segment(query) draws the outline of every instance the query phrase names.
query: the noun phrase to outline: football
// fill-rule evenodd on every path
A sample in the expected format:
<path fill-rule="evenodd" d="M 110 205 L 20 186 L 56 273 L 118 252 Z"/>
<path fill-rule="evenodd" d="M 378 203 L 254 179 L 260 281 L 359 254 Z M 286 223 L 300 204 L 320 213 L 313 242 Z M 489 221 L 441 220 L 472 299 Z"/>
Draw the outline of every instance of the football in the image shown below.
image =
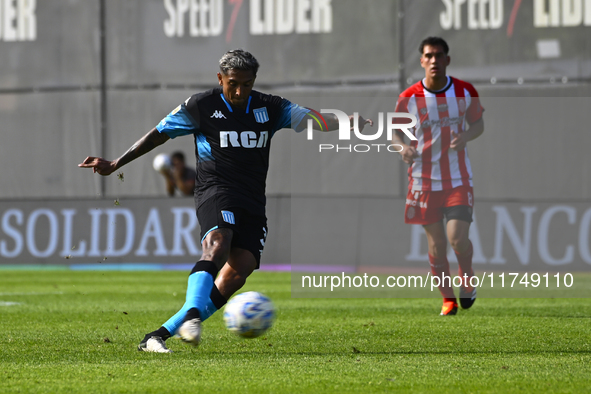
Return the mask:
<path fill-rule="evenodd" d="M 166 154 L 162 153 L 156 156 L 153 161 L 153 168 L 157 171 L 161 171 L 161 170 L 170 168 L 172 164 L 170 157 Z"/>
<path fill-rule="evenodd" d="M 275 309 L 273 304 L 269 298 L 258 292 L 251 291 L 237 295 L 230 300 L 225 308 L 223 317 L 227 329 L 232 332 L 244 338 L 255 338 L 266 332 L 273 324 L 275 317 Z"/>

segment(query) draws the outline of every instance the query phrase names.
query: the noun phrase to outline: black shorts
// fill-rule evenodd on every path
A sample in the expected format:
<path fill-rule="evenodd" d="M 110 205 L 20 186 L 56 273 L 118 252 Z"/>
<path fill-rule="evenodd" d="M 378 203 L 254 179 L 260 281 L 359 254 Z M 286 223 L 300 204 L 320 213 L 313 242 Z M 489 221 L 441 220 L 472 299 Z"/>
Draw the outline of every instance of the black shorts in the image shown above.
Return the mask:
<path fill-rule="evenodd" d="M 253 215 L 243 208 L 227 207 L 220 203 L 217 197 L 213 197 L 208 199 L 198 206 L 197 211 L 197 216 L 201 231 L 201 244 L 208 233 L 216 229 L 223 228 L 229 228 L 233 230 L 233 234 L 231 246 L 247 250 L 251 252 L 257 261 L 257 269 L 260 265 L 260 261 L 268 232 L 266 216 L 262 215 Z"/>
<path fill-rule="evenodd" d="M 448 207 L 443 208 L 443 214 L 447 221 L 454 219 L 464 221 L 470 223 L 473 221 L 472 214 L 473 216 L 473 210 L 471 206 L 461 205 L 454 206 Z"/>

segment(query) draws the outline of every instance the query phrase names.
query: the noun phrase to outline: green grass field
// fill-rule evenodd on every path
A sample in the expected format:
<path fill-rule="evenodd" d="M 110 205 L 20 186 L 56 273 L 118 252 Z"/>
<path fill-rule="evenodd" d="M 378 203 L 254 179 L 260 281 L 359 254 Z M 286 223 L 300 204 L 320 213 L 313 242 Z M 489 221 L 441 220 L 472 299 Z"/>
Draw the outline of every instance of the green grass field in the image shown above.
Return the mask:
<path fill-rule="evenodd" d="M 136 346 L 145 333 L 156 328 L 180 308 L 184 300 L 187 272 L 127 272 L 19 271 L 0 270 L 0 393 L 180 393 L 201 392 L 242 393 L 447 392 L 452 393 L 553 392 L 589 392 L 591 371 L 591 302 L 587 299 L 478 299 L 474 307 L 453 317 L 439 317 L 440 301 L 433 299 L 291 299 L 289 273 L 256 272 L 243 290 L 259 290 L 272 298 L 278 310 L 276 325 L 262 338 L 251 340 L 241 339 L 225 330 L 220 312 L 204 323 L 203 343 L 196 350 L 175 339 L 167 341 L 174 354 L 150 354 L 136 351 Z"/>

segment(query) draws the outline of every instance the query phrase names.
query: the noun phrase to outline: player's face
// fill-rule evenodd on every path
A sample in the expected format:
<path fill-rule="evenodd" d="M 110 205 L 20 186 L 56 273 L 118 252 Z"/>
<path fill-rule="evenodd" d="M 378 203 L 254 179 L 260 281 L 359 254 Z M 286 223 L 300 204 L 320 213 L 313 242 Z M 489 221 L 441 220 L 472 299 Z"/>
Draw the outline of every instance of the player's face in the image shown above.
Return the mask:
<path fill-rule="evenodd" d="M 230 69 L 227 74 L 218 73 L 219 84 L 223 87 L 223 93 L 226 99 L 234 106 L 241 108 L 245 108 L 246 106 L 255 81 L 256 77 L 251 70 L 247 71 L 244 70 Z"/>
<path fill-rule="evenodd" d="M 446 55 L 442 47 L 438 46 L 425 45 L 423 49 L 423 53 L 420 59 L 421 65 L 425 70 L 427 78 L 435 78 L 442 77 L 446 76 L 446 69 L 450 62 L 450 57 Z"/>

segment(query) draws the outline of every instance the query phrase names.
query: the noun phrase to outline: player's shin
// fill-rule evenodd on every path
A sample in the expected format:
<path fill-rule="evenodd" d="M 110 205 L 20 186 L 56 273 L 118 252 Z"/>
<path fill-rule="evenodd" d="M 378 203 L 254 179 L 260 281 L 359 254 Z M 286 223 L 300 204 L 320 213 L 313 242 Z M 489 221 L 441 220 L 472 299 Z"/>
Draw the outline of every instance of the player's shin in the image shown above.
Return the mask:
<path fill-rule="evenodd" d="M 455 301 L 455 297 L 452 285 L 452 279 L 450 274 L 449 263 L 446 256 L 439 257 L 435 257 L 429 254 L 429 261 L 431 269 L 432 274 L 440 279 L 438 288 L 439 288 L 441 294 L 445 300 Z"/>
<path fill-rule="evenodd" d="M 469 279 L 473 274 L 472 264 L 473 254 L 473 245 L 469 239 L 469 246 L 467 250 L 461 253 L 455 252 L 458 261 L 459 269 L 459 276 L 463 278 L 465 273 Z"/>
<path fill-rule="evenodd" d="M 199 312 L 199 314 L 205 314 L 206 306 L 209 300 L 212 289 L 214 285 L 214 280 L 219 270 L 214 262 L 205 260 L 200 260 L 195 265 L 189 277 L 185 304 L 191 313 L 191 309 L 196 308 Z"/>
<path fill-rule="evenodd" d="M 472 286 L 471 278 L 475 275 L 472 267 L 473 251 L 473 246 L 470 240 L 469 242 L 469 248 L 462 253 L 456 255 L 459 265 L 459 275 L 462 279 L 462 284 L 460 287 L 460 303 L 463 309 L 468 309 L 473 305 L 476 299 L 477 288 Z"/>
<path fill-rule="evenodd" d="M 188 309 L 181 325 L 178 330 L 178 334 L 181 340 L 194 346 L 198 346 L 201 339 L 201 331 L 202 315 L 205 315 L 207 311 L 207 305 L 210 299 L 211 291 L 214 285 L 214 279 L 217 275 L 218 269 L 213 261 L 200 260 L 195 266 L 189 276 L 185 307 Z"/>

